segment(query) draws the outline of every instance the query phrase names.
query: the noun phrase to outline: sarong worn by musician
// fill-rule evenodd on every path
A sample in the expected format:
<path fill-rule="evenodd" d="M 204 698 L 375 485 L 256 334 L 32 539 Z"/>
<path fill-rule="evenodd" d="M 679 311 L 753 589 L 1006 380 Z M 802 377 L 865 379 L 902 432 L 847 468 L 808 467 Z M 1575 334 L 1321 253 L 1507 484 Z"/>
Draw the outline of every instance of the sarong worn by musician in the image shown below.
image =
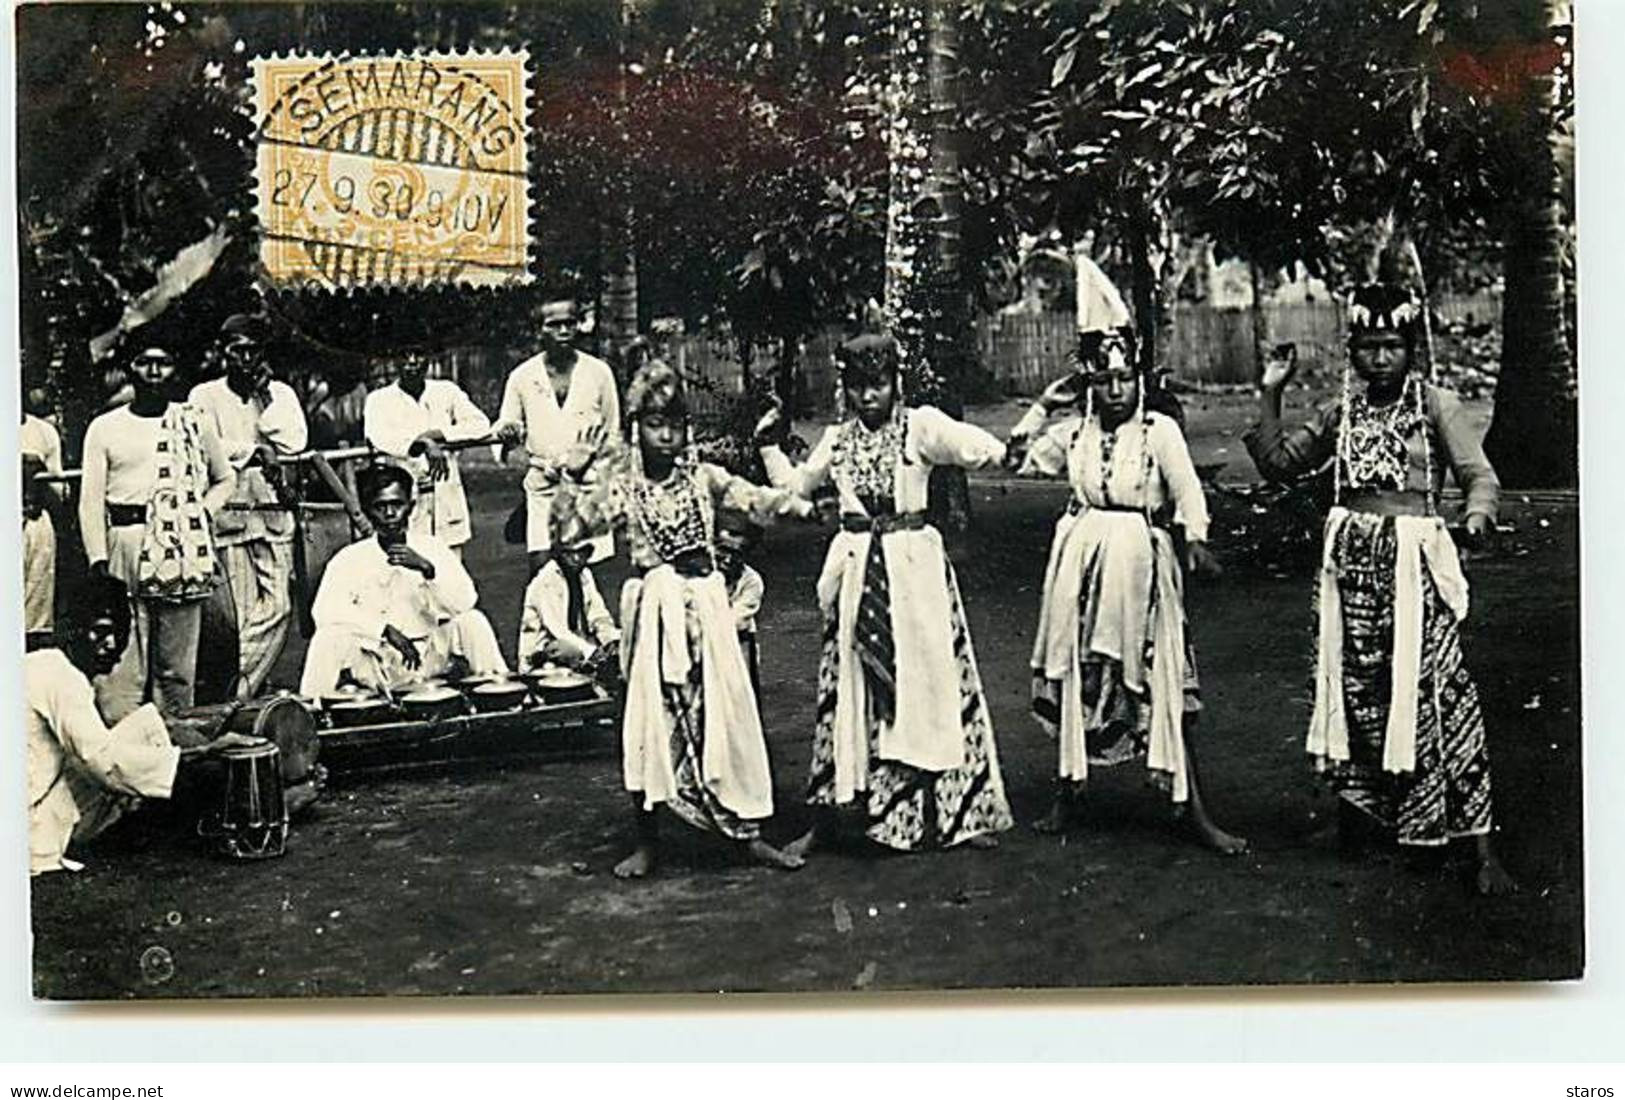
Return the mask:
<path fill-rule="evenodd" d="M 376 533 L 339 551 L 327 566 L 312 610 L 317 629 L 309 645 L 301 682 L 301 695 L 320 699 L 347 682 L 375 690 L 395 691 L 452 672 L 459 665 L 469 674 L 504 674 L 508 670 L 487 617 L 478 609 L 476 586 L 456 554 L 438 539 L 409 531 L 415 478 L 400 466 L 382 464 L 365 469 L 356 477 L 363 507 Z"/>
<path fill-rule="evenodd" d="M 925 521 L 930 470 L 935 466 L 988 467 L 1003 461 L 1006 447 L 990 434 L 930 407 L 906 408 L 902 399 L 899 349 L 891 336 L 870 334 L 849 341 L 836 351 L 845 398 L 856 413 L 827 430 L 804 464 L 797 468 L 771 441 L 760 451 L 772 482 L 807 499 L 828 481 L 839 491 L 841 530 L 833 537 L 816 590 L 824 622 L 808 801 L 819 810 L 814 829 L 791 847 L 799 854 L 829 836 L 836 825 L 835 809 L 863 799 L 867 836 L 878 843 L 901 851 L 956 846 L 992 847 L 1013 822 L 1003 784 L 995 738 L 956 579 L 937 531 Z M 768 441 L 779 427 L 776 409 L 758 425 L 759 438 Z"/>
<path fill-rule="evenodd" d="M 166 350 L 151 347 L 133 356 L 130 373 L 135 399 L 92 420 L 85 435 L 79 519 L 90 571 L 123 580 L 134 601 L 133 630 L 119 665 L 97 685 L 102 712 L 115 722 L 148 700 L 170 713 L 193 704 L 203 603 L 217 586 L 217 551 L 209 517 L 219 515 L 234 489 L 236 476 L 221 440 L 207 418 L 192 406 L 171 401 L 175 362 Z"/>
<path fill-rule="evenodd" d="M 1465 535 L 1480 543 L 1493 532 L 1500 486 L 1457 397 L 1414 370 L 1423 323 L 1419 306 L 1405 289 L 1378 283 L 1356 291 L 1349 312 L 1349 355 L 1341 398 L 1324 403 L 1302 427 L 1288 428 L 1281 421 L 1282 391 L 1295 372 L 1295 358 L 1274 359 L 1265 370 L 1259 422 L 1244 438 L 1259 472 L 1274 480 L 1290 480 L 1332 463 L 1336 504 L 1328 516 L 1317 596 L 1319 628 L 1314 707 L 1306 748 L 1340 793 L 1340 837 L 1347 841 L 1373 825 L 1403 846 L 1440 847 L 1457 838 L 1473 842 L 1478 892 L 1495 895 L 1515 888 L 1491 846 L 1491 779 L 1485 726 L 1477 690 L 1464 661 L 1459 626 L 1468 611 L 1468 589 L 1455 544 L 1437 507 L 1446 467 L 1465 493 Z"/>

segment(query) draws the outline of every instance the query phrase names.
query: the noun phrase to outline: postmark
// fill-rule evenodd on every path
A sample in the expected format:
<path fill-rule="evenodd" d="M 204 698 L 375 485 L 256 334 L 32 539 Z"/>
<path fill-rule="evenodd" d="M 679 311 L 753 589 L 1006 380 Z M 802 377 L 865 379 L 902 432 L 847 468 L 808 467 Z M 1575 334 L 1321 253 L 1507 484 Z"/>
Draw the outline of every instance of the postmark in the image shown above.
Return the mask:
<path fill-rule="evenodd" d="M 275 289 L 425 288 L 446 286 L 503 287 L 529 282 L 530 225 L 527 55 L 522 51 L 487 53 L 258 57 L 252 61 L 256 127 L 255 176 L 260 258 L 265 280 Z"/>

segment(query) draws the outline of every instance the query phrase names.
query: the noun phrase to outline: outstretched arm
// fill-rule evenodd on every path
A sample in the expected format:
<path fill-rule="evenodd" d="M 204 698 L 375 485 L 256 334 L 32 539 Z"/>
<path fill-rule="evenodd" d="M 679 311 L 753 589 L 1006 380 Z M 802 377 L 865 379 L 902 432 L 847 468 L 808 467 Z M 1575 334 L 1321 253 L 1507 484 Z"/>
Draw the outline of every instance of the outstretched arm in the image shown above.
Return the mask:
<path fill-rule="evenodd" d="M 932 407 L 926 406 L 910 410 L 910 430 L 921 456 L 932 466 L 957 466 L 969 469 L 978 469 L 1003 463 L 1006 456 L 1006 445 L 990 433 L 974 425 L 959 421 Z"/>
<path fill-rule="evenodd" d="M 815 510 L 807 496 L 788 488 L 770 488 L 760 486 L 709 463 L 700 465 L 700 471 L 718 506 L 744 512 L 759 522 L 767 522 L 780 517 L 809 518 Z"/>
<path fill-rule="evenodd" d="M 834 453 L 834 441 L 839 428 L 829 427 L 805 461 L 798 465 L 788 458 L 777 444 L 767 444 L 759 450 L 770 483 L 775 487 L 787 490 L 800 496 L 810 498 L 817 489 L 828 482 Z"/>

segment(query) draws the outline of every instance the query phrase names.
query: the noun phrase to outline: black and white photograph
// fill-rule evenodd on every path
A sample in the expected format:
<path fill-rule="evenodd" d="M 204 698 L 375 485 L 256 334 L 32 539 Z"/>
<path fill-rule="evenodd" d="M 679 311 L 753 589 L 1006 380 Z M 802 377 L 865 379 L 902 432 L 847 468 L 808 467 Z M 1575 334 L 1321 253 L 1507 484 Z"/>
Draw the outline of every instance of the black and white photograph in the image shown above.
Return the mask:
<path fill-rule="evenodd" d="M 1586 977 L 1573 10 L 1566 0 L 433 0 L 54 3 L 13 10 L 20 478 L 31 996 L 43 1002 L 475 997 L 1574 982 Z"/>

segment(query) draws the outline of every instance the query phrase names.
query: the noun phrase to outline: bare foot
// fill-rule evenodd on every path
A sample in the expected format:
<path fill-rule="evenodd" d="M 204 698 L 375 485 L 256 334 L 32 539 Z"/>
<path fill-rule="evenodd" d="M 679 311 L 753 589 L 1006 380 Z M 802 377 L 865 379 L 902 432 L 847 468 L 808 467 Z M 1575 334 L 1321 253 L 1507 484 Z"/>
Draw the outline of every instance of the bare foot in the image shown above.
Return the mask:
<path fill-rule="evenodd" d="M 290 818 L 297 817 L 315 803 L 320 793 L 320 788 L 315 782 L 307 782 L 286 788 L 284 792 L 285 807 Z"/>
<path fill-rule="evenodd" d="M 619 879 L 640 879 L 646 877 L 655 866 L 656 860 L 654 849 L 650 846 L 639 844 L 630 855 L 615 865 L 612 872 Z"/>
<path fill-rule="evenodd" d="M 1243 854 L 1250 850 L 1249 842 L 1244 838 L 1228 833 L 1212 825 L 1198 831 L 1198 840 L 1206 846 L 1222 855 L 1231 856 Z"/>
<path fill-rule="evenodd" d="M 1189 813 L 1188 818 L 1190 831 L 1194 839 L 1200 844 L 1222 855 L 1231 856 L 1246 853 L 1249 849 L 1249 842 L 1241 837 L 1231 834 L 1220 828 L 1203 814 Z"/>
<path fill-rule="evenodd" d="M 1506 896 L 1517 892 L 1518 886 L 1516 882 L 1494 856 L 1481 857 L 1477 868 L 1475 888 L 1478 894 L 1483 897 L 1493 897 Z"/>
<path fill-rule="evenodd" d="M 805 858 L 801 855 L 787 850 L 780 850 L 758 838 L 748 842 L 746 849 L 750 858 L 764 865 L 778 869 L 790 871 L 798 870 L 805 866 Z"/>
<path fill-rule="evenodd" d="M 999 847 L 1000 842 L 996 834 L 984 833 L 969 837 L 963 844 L 967 847 L 979 850 L 991 850 Z"/>
<path fill-rule="evenodd" d="M 782 854 L 804 861 L 810 853 L 824 846 L 819 831 L 816 827 L 811 829 L 782 849 Z"/>
<path fill-rule="evenodd" d="M 1070 822 L 1071 816 L 1070 810 L 1064 799 L 1057 798 L 1044 816 L 1033 823 L 1032 828 L 1037 832 L 1044 835 L 1056 835 L 1065 831 Z"/>

